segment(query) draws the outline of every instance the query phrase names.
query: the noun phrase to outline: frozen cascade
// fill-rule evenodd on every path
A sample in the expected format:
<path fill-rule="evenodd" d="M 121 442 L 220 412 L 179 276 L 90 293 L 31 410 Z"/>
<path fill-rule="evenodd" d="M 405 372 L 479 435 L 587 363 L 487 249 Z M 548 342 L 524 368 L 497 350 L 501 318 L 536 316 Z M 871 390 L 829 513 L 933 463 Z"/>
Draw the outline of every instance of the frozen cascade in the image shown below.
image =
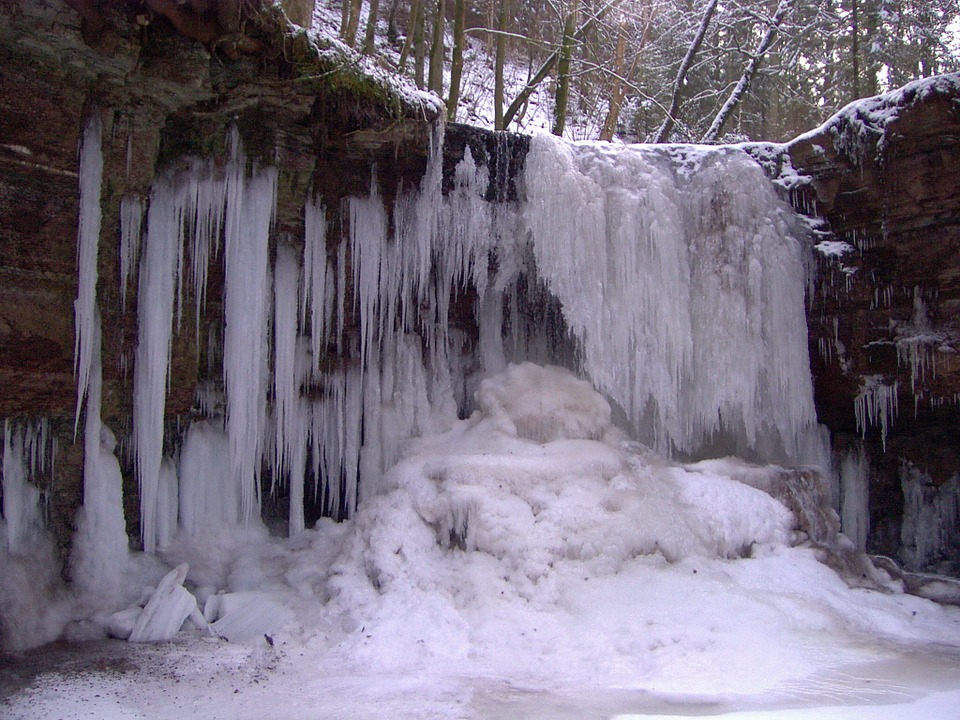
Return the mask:
<path fill-rule="evenodd" d="M 955 570 L 960 560 L 960 552 L 953 541 L 960 526 L 960 475 L 955 475 L 946 482 L 937 486 L 929 475 L 913 465 L 902 463 L 900 470 L 900 477 L 904 498 L 904 512 L 901 528 L 901 552 L 904 568 L 914 571 L 922 570 L 944 561 L 952 562 Z"/>
<path fill-rule="evenodd" d="M 857 447 L 844 454 L 839 467 L 841 493 L 839 500 L 841 530 L 853 543 L 858 550 L 865 552 L 869 533 L 869 465 L 862 447 Z"/>
<path fill-rule="evenodd" d="M 596 385 L 618 401 L 642 434 L 662 452 L 694 453 L 721 436 L 729 434 L 735 453 L 754 452 L 767 459 L 801 461 L 816 423 L 807 351 L 804 306 L 804 260 L 791 210 L 780 200 L 756 163 L 737 149 L 688 148 L 697 167 L 677 167 L 656 149 L 565 143 L 546 135 L 534 137 L 527 163 L 528 202 L 525 211 L 533 239 L 537 270 L 563 305 L 564 318 L 583 348 L 583 368 Z"/>
<path fill-rule="evenodd" d="M 737 149 L 684 149 L 685 165 L 657 150 L 567 144 L 549 137 L 535 139 L 527 162 L 527 201 L 489 203 L 489 171 L 466 149 L 446 197 L 440 192 L 442 134 L 438 129 L 420 186 L 398 190 L 391 207 L 384 203 L 374 170 L 368 195 L 346 199 L 341 239 L 328 238 L 329 212 L 313 193 L 304 202 L 303 255 L 287 240 L 279 241 L 273 266 L 269 259 L 278 170 L 271 168 L 247 170 L 237 133 L 224 176 L 200 161 L 158 180 L 151 193 L 140 271 L 141 335 L 138 346 L 135 411 L 138 475 L 141 481 L 145 549 L 156 550 L 179 509 L 181 528 L 194 533 L 207 525 L 245 523 L 257 514 L 262 458 L 270 460 L 273 488 L 290 487 L 290 533 L 303 529 L 303 486 L 310 477 L 319 507 L 336 516 L 351 516 L 358 501 L 378 494 L 380 475 L 397 461 L 410 437 L 442 431 L 472 407 L 473 374 L 530 358 L 574 364 L 623 407 L 645 438 L 664 450 L 692 454 L 712 446 L 769 460 L 823 463 L 822 436 L 816 431 L 805 339 L 803 259 L 790 214 L 755 164 Z M 193 261 L 193 292 L 202 299 L 207 267 L 222 237 L 225 250 L 225 316 L 222 365 L 225 435 L 216 434 L 216 403 L 204 403 L 213 425 L 193 423 L 180 450 L 179 482 L 171 469 L 161 491 L 161 466 L 174 466 L 163 457 L 163 409 L 175 308 L 179 312 L 184 257 Z M 471 349 L 449 319 L 458 293 L 475 292 L 479 343 Z M 219 454 L 230 473 L 207 472 Z"/>
<path fill-rule="evenodd" d="M 80 149 L 80 210 L 78 224 L 77 252 L 78 256 L 78 296 L 75 302 L 75 343 L 74 362 L 77 381 L 77 393 L 75 431 L 79 426 L 79 420 L 84 400 L 87 395 L 94 353 L 96 314 L 96 289 L 98 274 L 97 263 L 102 210 L 100 203 L 103 165 L 101 142 L 101 123 L 98 110 L 94 110 L 85 128 Z"/>

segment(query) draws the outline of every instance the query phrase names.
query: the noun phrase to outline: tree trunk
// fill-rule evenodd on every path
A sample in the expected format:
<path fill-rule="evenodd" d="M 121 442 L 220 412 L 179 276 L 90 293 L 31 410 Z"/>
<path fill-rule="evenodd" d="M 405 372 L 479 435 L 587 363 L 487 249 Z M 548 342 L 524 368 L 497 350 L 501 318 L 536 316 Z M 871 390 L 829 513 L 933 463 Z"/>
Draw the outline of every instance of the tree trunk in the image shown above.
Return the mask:
<path fill-rule="evenodd" d="M 500 0 L 499 14 L 497 26 L 498 32 L 496 37 L 495 66 L 494 106 L 495 114 L 495 130 L 505 130 L 504 115 L 504 103 L 505 89 L 503 77 L 507 45 L 507 39 L 506 34 L 510 16 L 510 0 Z"/>
<path fill-rule="evenodd" d="M 379 8 L 379 0 L 370 0 L 369 14 L 365 34 L 363 53 L 369 55 L 374 53 L 375 49 L 376 28 Z"/>
<path fill-rule="evenodd" d="M 416 29 L 421 23 L 421 0 L 412 0 L 406 35 L 402 46 L 398 63 L 398 70 L 403 73 L 411 48 L 413 48 L 416 35 Z"/>
<path fill-rule="evenodd" d="M 555 96 L 553 134 L 563 136 L 569 99 L 570 81 L 570 75 L 573 51 L 575 44 L 575 35 L 579 5 L 579 0 L 572 0 L 564 23 L 563 36 L 561 42 L 560 52 L 557 63 L 557 86 Z"/>
<path fill-rule="evenodd" d="M 852 96 L 849 100 L 857 100 L 860 96 L 860 62 L 859 31 L 859 15 L 858 0 L 851 0 L 851 52 Z"/>
<path fill-rule="evenodd" d="M 446 0 L 437 0 L 437 4 L 434 22 L 429 67 L 428 90 L 435 92 L 438 96 L 442 96 L 443 90 L 444 33 L 445 23 L 445 12 Z"/>
<path fill-rule="evenodd" d="M 387 34 L 388 40 L 392 46 L 395 46 L 399 35 L 397 26 L 396 17 L 400 2 L 400 0 L 393 0 L 388 15 L 388 25 Z"/>
<path fill-rule="evenodd" d="M 623 98 L 623 76 L 625 68 L 625 57 L 626 35 L 622 24 L 619 28 L 614 63 L 614 75 L 609 95 L 608 108 L 599 137 L 600 141 L 611 141 L 615 133 Z"/>
<path fill-rule="evenodd" d="M 781 0 L 774 15 L 769 22 L 768 27 L 747 64 L 740 79 L 715 117 L 710 127 L 701 139 L 701 142 L 708 143 L 716 142 L 722 132 L 724 124 L 745 95 L 753 78 L 758 70 L 762 60 L 775 40 L 778 30 L 784 19 L 792 7 L 794 0 Z"/>
<path fill-rule="evenodd" d="M 653 143 L 661 143 L 667 140 L 675 124 L 679 110 L 687 74 L 692 66 L 695 58 L 701 47 L 713 15 L 718 5 L 718 0 L 710 0 L 705 10 L 696 34 L 688 48 L 678 70 L 673 86 L 670 107 L 664 120 L 653 139 Z"/>
<path fill-rule="evenodd" d="M 462 76 L 464 47 L 466 39 L 465 33 L 466 11 L 466 0 L 455 0 L 454 11 L 454 42 L 452 51 L 451 74 L 448 104 L 448 121 L 455 121 L 459 102 L 461 80 Z"/>
<path fill-rule="evenodd" d="M 362 0 L 349 0 L 349 17 L 343 37 L 343 41 L 348 45 L 352 47 L 354 46 L 359 25 L 360 15 L 362 7 Z M 344 4 L 348 1 L 344 0 Z"/>

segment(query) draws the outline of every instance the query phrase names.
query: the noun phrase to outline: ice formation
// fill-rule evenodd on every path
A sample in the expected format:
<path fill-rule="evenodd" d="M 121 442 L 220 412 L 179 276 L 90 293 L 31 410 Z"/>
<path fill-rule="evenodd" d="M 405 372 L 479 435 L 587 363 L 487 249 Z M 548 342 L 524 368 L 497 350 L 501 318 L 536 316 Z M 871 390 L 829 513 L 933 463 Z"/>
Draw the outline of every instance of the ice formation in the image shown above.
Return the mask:
<path fill-rule="evenodd" d="M 639 436 L 662 452 L 694 455 L 711 448 L 774 461 L 824 463 L 825 447 L 816 429 L 805 340 L 803 262 L 797 227 L 755 163 L 737 149 L 675 148 L 669 152 L 632 146 L 615 152 L 590 144 L 570 145 L 549 137 L 535 138 L 527 160 L 526 199 L 490 203 L 491 172 L 466 149 L 447 195 L 441 195 L 441 128 L 419 187 L 401 190 L 388 207 L 373 172 L 369 194 L 344 201 L 341 239 L 328 237 L 329 212 L 311 192 L 304 202 L 304 237 L 280 240 L 271 265 L 277 168 L 249 168 L 235 129 L 225 169 L 194 160 L 160 177 L 151 191 L 139 268 L 139 326 L 134 385 L 136 467 L 141 493 L 143 547 L 152 553 L 172 538 L 171 524 L 196 532 L 210 513 L 221 522 L 248 522 L 259 513 L 260 471 L 266 459 L 274 491 L 286 490 L 293 499 L 288 516 L 290 533 L 304 529 L 303 501 L 311 485 L 323 512 L 349 517 L 360 499 L 376 495 L 380 474 L 397 460 L 407 439 L 442 429 L 473 407 L 474 371 L 496 372 L 512 361 L 556 359 L 578 369 L 619 404 Z M 233 487 L 210 485 L 226 481 L 213 465 L 213 428 L 186 433 L 178 458 L 165 458 L 164 406 L 172 336 L 177 332 L 187 263 L 200 313 L 208 269 L 223 243 L 225 284 L 222 337 L 207 357 L 222 355 L 222 386 L 211 372 L 198 396 L 207 417 L 218 417 L 227 435 Z M 453 299 L 471 287 L 476 293 L 477 366 L 464 356 L 463 338 L 448 322 Z M 129 277 L 137 232 L 136 203 L 125 199 L 123 256 Z M 166 485 L 182 487 L 178 504 L 160 487 L 161 467 L 179 462 L 180 479 L 168 471 Z"/>
<path fill-rule="evenodd" d="M 102 212 L 100 201 L 103 164 L 101 144 L 101 124 L 99 112 L 95 110 L 91 115 L 84 131 L 80 149 L 80 210 L 78 222 L 77 252 L 78 258 L 78 296 L 75 302 L 75 373 L 77 377 L 77 393 L 75 431 L 78 426 L 84 400 L 87 396 L 94 359 L 95 333 L 100 332 L 94 327 L 97 323 L 96 290 L 98 274 L 97 263 Z"/>
<path fill-rule="evenodd" d="M 534 138 L 527 164 L 528 203 L 526 210 L 539 272 L 563 304 L 565 319 L 583 348 L 583 366 L 590 379 L 622 405 L 642 435 L 664 452 L 696 453 L 720 435 L 739 453 L 756 452 L 767 459 L 801 459 L 815 420 L 806 344 L 804 302 L 804 259 L 790 210 L 780 202 L 758 166 L 739 150 L 691 148 L 681 168 L 648 148 L 611 148 L 598 144 L 569 145 L 544 135 Z"/>
<path fill-rule="evenodd" d="M 484 425 L 517 438 L 520 465 L 537 444 L 558 443 L 563 452 L 544 461 L 561 477 L 576 475 L 575 453 L 610 442 L 612 413 L 624 417 L 641 438 L 665 454 L 741 453 L 765 461 L 821 463 L 827 453 L 815 424 L 806 345 L 803 256 L 789 209 L 775 194 L 759 169 L 740 149 L 604 147 L 534 138 L 519 198 L 508 199 L 489 169 L 467 148 L 445 196 L 441 191 L 443 128 L 437 128 L 420 186 L 400 188 L 387 204 L 374 171 L 368 194 L 344 200 L 339 224 L 313 192 L 304 200 L 304 237 L 276 234 L 274 223 L 278 169 L 249 163 L 235 129 L 225 163 L 186 159 L 158 176 L 145 203 L 125 197 L 121 214 L 121 284 L 137 273 L 138 336 L 134 373 L 133 451 L 140 494 L 142 547 L 149 554 L 261 531 L 261 490 L 288 493 L 287 531 L 293 536 L 306 530 L 305 504 L 337 518 L 349 517 L 391 488 L 397 465 L 414 439 L 458 432 L 459 419 L 478 409 L 489 417 Z M 88 413 L 89 498 L 113 497 L 85 510 L 84 532 L 113 548 L 99 566 L 85 550 L 75 560 L 91 581 L 125 564 L 115 500 L 117 475 L 109 437 L 92 408 Z M 196 339 L 209 362 L 197 392 L 197 415 L 177 431 L 164 421 L 173 343 L 187 294 L 197 305 Z M 762 492 L 766 518 L 757 528 L 748 519 L 729 533 L 668 541 L 653 528 L 629 552 L 742 554 L 752 542 L 783 542 L 790 513 Z M 693 497 L 710 498 L 714 526 L 729 509 L 710 473 L 673 470 L 655 479 L 664 502 L 701 505 Z M 448 510 L 431 511 L 447 543 L 473 547 L 484 539 L 475 491 L 464 485 Z M 202 339 L 200 320 L 209 266 L 221 252 L 224 271 L 223 316 Z M 613 485 L 630 461 L 611 445 L 579 470 Z M 450 324 L 453 304 L 464 293 L 475 297 L 475 336 Z M 522 363 L 562 363 L 587 379 L 580 389 L 566 372 Z M 635 512 L 673 513 L 642 493 Z M 737 484 L 730 501 L 752 503 L 754 489 Z M 490 386 L 480 378 L 506 369 L 506 380 Z M 496 462 L 482 471 L 506 478 Z M 609 396 L 616 410 L 592 390 L 591 383 Z M 598 546 L 563 553 L 602 553 Z"/>

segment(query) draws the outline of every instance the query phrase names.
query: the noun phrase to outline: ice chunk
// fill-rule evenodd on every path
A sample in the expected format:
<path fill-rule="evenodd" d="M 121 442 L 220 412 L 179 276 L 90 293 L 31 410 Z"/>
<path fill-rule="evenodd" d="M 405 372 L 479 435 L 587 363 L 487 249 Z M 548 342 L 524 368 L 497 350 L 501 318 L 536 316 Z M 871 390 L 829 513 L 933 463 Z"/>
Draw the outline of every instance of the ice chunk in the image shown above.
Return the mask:
<path fill-rule="evenodd" d="M 483 412 L 504 421 L 509 430 L 518 437 L 543 443 L 563 439 L 600 439 L 610 426 L 611 410 L 609 403 L 587 382 L 574 377 L 569 371 L 555 367 L 545 367 L 526 362 L 519 365 L 511 365 L 500 375 L 482 382 L 477 394 L 478 404 Z"/>
<path fill-rule="evenodd" d="M 216 602 L 205 607 L 204 617 L 208 619 L 215 614 L 217 618 L 210 626 L 215 633 L 226 640 L 239 642 L 277 632 L 295 619 L 294 613 L 284 606 L 274 601 L 268 593 L 248 592 L 239 592 L 210 597 L 210 601 L 216 598 Z"/>
<path fill-rule="evenodd" d="M 190 567 L 185 563 L 173 569 L 163 578 L 145 606 L 129 636 L 130 642 L 153 642 L 169 640 L 177 633 L 185 621 L 198 610 L 196 600 L 192 594 L 182 586 Z"/>

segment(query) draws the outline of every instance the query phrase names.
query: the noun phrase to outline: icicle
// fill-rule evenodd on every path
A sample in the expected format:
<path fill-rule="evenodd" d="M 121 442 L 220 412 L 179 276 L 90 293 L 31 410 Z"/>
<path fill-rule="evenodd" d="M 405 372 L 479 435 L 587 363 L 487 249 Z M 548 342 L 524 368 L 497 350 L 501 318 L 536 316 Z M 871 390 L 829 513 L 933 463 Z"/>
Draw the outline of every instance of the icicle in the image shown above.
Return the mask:
<path fill-rule="evenodd" d="M 864 385 L 854 400 L 857 429 L 864 438 L 869 427 L 880 425 L 883 450 L 886 451 L 886 438 L 889 430 L 898 411 L 898 384 L 895 380 L 892 385 L 885 384 L 879 376 L 868 376 L 863 379 Z"/>
<path fill-rule="evenodd" d="M 138 299 L 138 341 L 135 359 L 134 384 L 134 439 L 136 450 L 136 472 L 140 489 L 141 533 L 144 550 L 150 554 L 158 548 L 158 521 L 157 510 L 161 465 L 163 457 L 163 425 L 173 323 L 175 285 L 183 237 L 183 210 L 177 189 L 168 178 L 161 178 L 155 183 L 150 195 L 145 246 L 140 264 Z"/>
<path fill-rule="evenodd" d="M 94 110 L 86 125 L 80 149 L 80 211 L 78 225 L 77 251 L 78 255 L 78 296 L 75 302 L 75 344 L 74 363 L 77 380 L 77 395 L 74 433 L 78 428 L 82 406 L 87 393 L 93 357 L 94 329 L 96 310 L 97 259 L 101 221 L 101 207 L 100 203 L 103 163 L 101 144 L 101 123 L 98 110 Z"/>
<path fill-rule="evenodd" d="M 120 289 L 121 311 L 126 313 L 126 299 L 128 286 L 139 258 L 142 230 L 143 210 L 143 204 L 139 197 L 127 196 L 121 200 L 120 207 Z"/>
<path fill-rule="evenodd" d="M 380 331 L 381 310 L 380 303 L 392 301 L 381 293 L 381 283 L 394 285 L 393 278 L 383 276 L 383 255 L 386 250 L 388 221 L 385 209 L 374 177 L 371 183 L 370 197 L 364 198 L 349 198 L 349 207 L 351 250 L 351 257 L 353 273 L 354 301 L 358 309 L 358 323 L 360 331 L 360 357 L 365 364 L 372 352 L 377 351 L 382 337 Z"/>
<path fill-rule="evenodd" d="M 223 368 L 231 465 L 234 481 L 240 491 L 242 517 L 248 521 L 259 506 L 259 479 L 269 360 L 268 318 L 270 285 L 268 260 L 269 236 L 275 212 L 277 172 L 274 167 L 257 171 L 248 179 L 243 178 L 245 161 L 238 142 L 228 169 L 227 204 L 225 223 L 225 327 Z"/>
<path fill-rule="evenodd" d="M 330 295 L 328 285 L 331 275 L 327 260 L 326 248 L 327 234 L 327 221 L 325 208 L 311 195 L 305 205 L 304 280 L 301 310 L 301 325 L 305 325 L 309 316 L 312 342 L 311 347 L 315 363 L 320 358 L 327 341 L 331 322 L 332 310 L 329 300 Z"/>

